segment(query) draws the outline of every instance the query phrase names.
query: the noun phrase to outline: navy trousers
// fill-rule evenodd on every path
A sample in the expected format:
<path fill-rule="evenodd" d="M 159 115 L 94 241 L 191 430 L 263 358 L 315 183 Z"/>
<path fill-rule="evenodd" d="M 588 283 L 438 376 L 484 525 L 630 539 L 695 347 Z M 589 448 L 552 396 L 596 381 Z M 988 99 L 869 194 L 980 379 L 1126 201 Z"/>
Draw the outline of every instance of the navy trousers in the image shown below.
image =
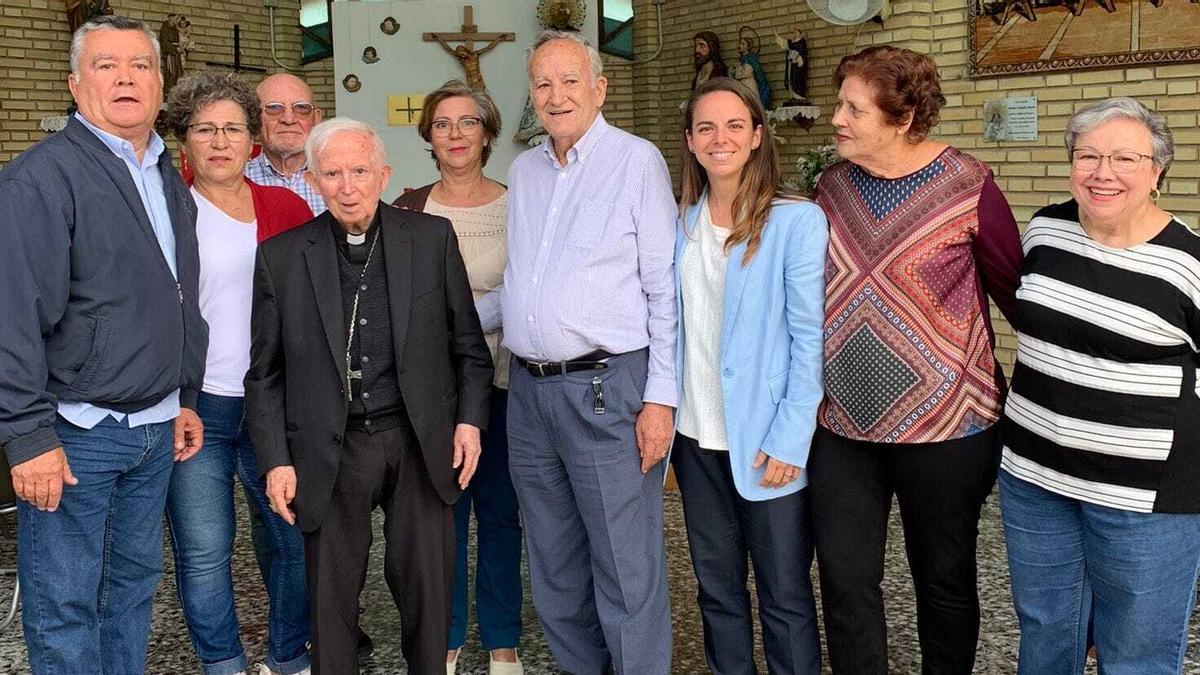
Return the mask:
<path fill-rule="evenodd" d="M 671 631 L 662 530 L 662 463 L 642 475 L 634 428 L 647 378 L 647 351 L 643 350 L 612 357 L 607 369 L 536 378 L 514 360 L 510 377 L 508 423 L 510 468 L 524 524 L 533 599 L 546 638 L 560 668 L 576 675 L 599 675 L 612 666 L 619 675 L 665 675 L 670 672 Z M 602 414 L 595 411 L 592 378 L 599 377 L 605 404 Z"/>
<path fill-rule="evenodd" d="M 456 549 L 453 599 L 448 644 L 449 650 L 463 647 L 467 630 L 470 580 L 474 575 L 477 619 L 481 644 L 486 651 L 517 647 L 522 627 L 521 615 L 523 598 L 520 568 L 521 552 L 521 525 L 517 500 L 509 472 L 506 422 L 507 406 L 507 391 L 493 387 L 490 402 L 489 427 L 482 438 L 482 451 L 476 473 L 455 507 Z M 477 523 L 477 557 L 472 576 L 468 558 L 469 519 L 473 509 Z"/>
<path fill-rule="evenodd" d="M 753 675 L 756 671 L 750 597 L 747 589 L 748 557 L 754 568 L 765 659 L 770 674 L 820 674 L 820 644 L 810 572 L 814 553 L 810 531 L 807 489 L 765 501 L 748 501 L 739 495 L 734 485 L 728 452 L 702 449 L 694 439 L 678 434 L 671 457 L 682 498 L 690 553 L 698 583 L 698 600 L 702 615 L 706 660 L 714 675 Z"/>

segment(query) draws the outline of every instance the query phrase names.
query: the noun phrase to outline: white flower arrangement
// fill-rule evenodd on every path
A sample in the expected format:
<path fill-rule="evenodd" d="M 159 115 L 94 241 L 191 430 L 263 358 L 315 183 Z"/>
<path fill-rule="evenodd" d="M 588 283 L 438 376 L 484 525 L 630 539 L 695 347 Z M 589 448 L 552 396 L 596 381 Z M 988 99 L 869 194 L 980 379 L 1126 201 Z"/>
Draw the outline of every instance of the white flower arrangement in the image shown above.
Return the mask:
<path fill-rule="evenodd" d="M 836 153 L 836 147 L 832 144 L 808 148 L 798 159 L 796 163 L 797 178 L 790 182 L 790 186 L 802 193 L 810 196 L 814 193 L 818 180 L 825 169 L 841 161 L 841 157 Z"/>

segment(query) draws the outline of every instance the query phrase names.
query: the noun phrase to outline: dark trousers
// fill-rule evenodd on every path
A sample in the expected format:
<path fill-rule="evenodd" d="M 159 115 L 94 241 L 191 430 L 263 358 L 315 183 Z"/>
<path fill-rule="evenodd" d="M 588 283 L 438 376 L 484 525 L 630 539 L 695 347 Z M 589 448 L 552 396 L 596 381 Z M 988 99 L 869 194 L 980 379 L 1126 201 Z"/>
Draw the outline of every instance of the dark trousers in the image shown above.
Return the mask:
<path fill-rule="evenodd" d="M 861 675 L 887 674 L 887 639 L 881 586 L 887 530 L 893 494 L 899 502 L 908 559 L 916 592 L 918 633 L 924 674 L 969 674 L 973 669 L 980 617 L 976 580 L 976 544 L 981 507 L 995 482 L 999 456 L 999 429 L 997 424 L 983 432 L 962 438 L 927 444 L 884 444 L 850 440 L 818 427 L 808 466 L 813 513 L 813 525 L 830 662 L 834 672 Z"/>
<path fill-rule="evenodd" d="M 520 566 L 522 551 L 522 532 L 517 499 L 509 472 L 507 429 L 507 390 L 493 387 L 490 402 L 489 427 L 482 437 L 482 451 L 476 473 L 454 508 L 457 544 L 454 593 L 448 644 L 451 650 L 463 646 L 467 630 L 470 580 L 475 577 L 476 614 L 481 645 L 487 650 L 516 647 L 521 633 L 523 596 Z M 477 557 L 472 576 L 468 558 L 469 519 L 473 509 L 477 523 Z"/>
<path fill-rule="evenodd" d="M 372 536 L 372 513 L 377 506 L 383 509 L 385 546 L 384 577 L 400 612 L 402 652 L 413 675 L 439 675 L 444 672 L 450 601 L 453 583 L 454 531 L 452 508 L 440 499 L 429 480 L 412 428 L 406 425 L 372 434 L 351 429 L 346 432 L 337 476 L 329 506 L 319 529 L 305 534 L 305 555 L 312 621 L 312 672 L 327 675 L 358 674 L 357 651 L 358 597 L 365 581 Z"/>
<path fill-rule="evenodd" d="M 764 501 L 749 501 L 741 497 L 734 486 L 728 452 L 701 449 L 694 439 L 677 434 L 671 459 L 681 493 L 691 557 L 698 583 L 698 600 L 702 615 L 706 658 L 713 675 L 756 674 L 751 606 L 747 585 L 747 555 L 754 566 L 765 657 L 770 674 L 818 674 L 820 670 L 820 645 L 810 572 L 813 557 L 807 489 Z"/>

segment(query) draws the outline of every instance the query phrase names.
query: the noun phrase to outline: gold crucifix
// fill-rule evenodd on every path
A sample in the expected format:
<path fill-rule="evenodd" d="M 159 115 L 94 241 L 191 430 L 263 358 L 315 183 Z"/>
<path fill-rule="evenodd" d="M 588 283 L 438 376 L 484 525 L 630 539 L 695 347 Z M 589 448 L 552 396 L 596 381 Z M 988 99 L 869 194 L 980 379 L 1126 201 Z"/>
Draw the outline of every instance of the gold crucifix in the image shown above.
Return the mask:
<path fill-rule="evenodd" d="M 515 36 L 512 32 L 500 33 L 480 33 L 473 23 L 473 6 L 468 5 L 463 8 L 464 22 L 459 33 L 423 33 L 423 41 L 437 43 L 460 62 L 465 71 L 468 85 L 483 91 L 486 87 L 480 68 L 480 56 L 496 47 L 501 42 L 515 42 Z M 485 47 L 475 50 L 475 41 L 488 41 Z M 454 47 L 450 46 L 451 41 L 464 43 Z"/>

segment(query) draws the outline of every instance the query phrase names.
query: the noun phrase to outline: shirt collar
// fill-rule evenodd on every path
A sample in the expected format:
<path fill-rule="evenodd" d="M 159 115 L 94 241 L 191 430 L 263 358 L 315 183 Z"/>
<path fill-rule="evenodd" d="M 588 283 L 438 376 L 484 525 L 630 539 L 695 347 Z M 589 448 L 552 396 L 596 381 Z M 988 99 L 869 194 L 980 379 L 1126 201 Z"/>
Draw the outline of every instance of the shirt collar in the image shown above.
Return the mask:
<path fill-rule="evenodd" d="M 136 164 L 136 153 L 131 142 L 105 131 L 94 125 L 84 117 L 78 110 L 74 116 L 96 136 L 118 157 L 134 159 Z M 149 142 L 141 162 L 142 167 L 153 164 L 157 164 L 158 158 L 165 149 L 165 144 L 161 138 L 155 131 L 151 130 Z"/>
<path fill-rule="evenodd" d="M 306 169 L 306 165 L 302 167 L 292 174 L 287 174 L 280 171 L 271 163 L 264 150 L 251 161 L 258 162 L 268 171 L 282 178 L 289 180 L 293 180 L 298 176 L 302 176 Z"/>
<path fill-rule="evenodd" d="M 588 156 L 597 145 L 609 126 L 606 122 L 602 113 L 598 113 L 596 118 L 585 133 L 567 152 L 567 164 L 574 162 L 586 162 Z M 553 139 L 549 138 L 542 144 L 543 154 L 555 168 L 560 168 L 554 152 Z"/>

